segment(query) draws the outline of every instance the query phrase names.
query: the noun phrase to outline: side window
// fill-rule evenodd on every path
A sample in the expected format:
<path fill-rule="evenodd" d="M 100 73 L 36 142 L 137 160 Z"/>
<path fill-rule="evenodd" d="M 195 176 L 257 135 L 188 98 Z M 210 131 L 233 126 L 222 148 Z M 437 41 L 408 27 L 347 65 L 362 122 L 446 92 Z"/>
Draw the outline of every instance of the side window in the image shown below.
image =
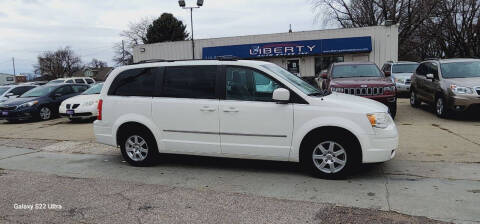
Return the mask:
<path fill-rule="evenodd" d="M 226 73 L 226 99 L 229 100 L 259 101 L 264 101 L 269 102 L 273 101 L 272 99 L 273 91 L 281 86 L 274 80 L 264 74 L 252 69 L 241 67 L 228 67 Z"/>
<path fill-rule="evenodd" d="M 127 70 L 119 74 L 112 83 L 108 91 L 108 95 L 127 96 L 153 96 L 154 92 L 155 82 L 155 76 L 153 72 L 151 72 L 151 68 L 140 68 L 136 69 Z"/>
<path fill-rule="evenodd" d="M 87 84 L 91 84 L 95 82 L 94 81 L 93 79 L 86 79 Z"/>
<path fill-rule="evenodd" d="M 420 76 L 425 76 L 426 74 L 426 63 L 423 63 L 419 65 L 416 71 L 416 74 Z"/>
<path fill-rule="evenodd" d="M 64 83 L 74 83 L 72 79 L 68 80 Z"/>
<path fill-rule="evenodd" d="M 164 77 L 162 96 L 166 97 L 187 98 L 216 99 L 215 93 L 217 66 L 183 66 L 179 67 L 166 67 Z"/>
<path fill-rule="evenodd" d="M 430 69 L 429 73 L 433 74 L 436 79 L 438 79 L 438 67 L 436 63 L 430 63 Z"/>
<path fill-rule="evenodd" d="M 22 94 L 31 89 L 35 87 L 31 86 L 22 86 L 24 87 L 19 87 L 15 88 L 9 92 L 12 93 L 13 93 L 13 95 L 17 96 Z"/>
<path fill-rule="evenodd" d="M 72 86 L 73 90 L 75 93 L 79 93 L 84 92 L 87 88 L 88 90 L 88 86 L 80 85 L 76 85 Z"/>
<path fill-rule="evenodd" d="M 61 94 L 62 96 L 70 94 L 74 93 L 73 92 L 73 88 L 72 90 L 71 86 L 65 86 L 61 87 L 55 91 L 55 94 Z"/>
<path fill-rule="evenodd" d="M 85 83 L 83 79 L 75 79 L 75 83 L 85 84 L 83 83 Z"/>

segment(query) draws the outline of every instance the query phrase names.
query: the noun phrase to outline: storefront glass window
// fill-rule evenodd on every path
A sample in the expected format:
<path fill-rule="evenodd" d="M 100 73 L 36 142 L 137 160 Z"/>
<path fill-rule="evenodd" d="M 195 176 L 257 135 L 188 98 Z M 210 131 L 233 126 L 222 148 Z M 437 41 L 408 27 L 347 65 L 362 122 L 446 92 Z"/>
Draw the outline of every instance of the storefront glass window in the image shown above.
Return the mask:
<path fill-rule="evenodd" d="M 344 57 L 342 56 L 318 56 L 320 57 L 315 57 L 315 75 L 319 75 L 321 74 L 323 70 L 327 70 L 332 63 L 340 62 L 344 62 Z"/>

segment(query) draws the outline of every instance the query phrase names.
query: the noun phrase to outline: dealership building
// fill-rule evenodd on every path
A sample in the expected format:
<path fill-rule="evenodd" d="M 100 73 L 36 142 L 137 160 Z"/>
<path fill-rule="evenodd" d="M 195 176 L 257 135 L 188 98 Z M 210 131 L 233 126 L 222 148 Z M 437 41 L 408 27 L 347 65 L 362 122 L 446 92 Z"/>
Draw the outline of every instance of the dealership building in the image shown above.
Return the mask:
<path fill-rule="evenodd" d="M 378 26 L 355 28 L 334 29 L 255 35 L 202 39 L 195 39 L 194 59 L 214 59 L 220 56 L 233 56 L 247 60 L 258 60 L 267 61 L 277 64 L 302 77 L 310 77 L 320 73 L 327 68 L 333 62 L 366 61 L 371 61 L 380 66 L 387 61 L 397 61 L 398 53 L 398 25 Z M 192 41 L 176 41 L 151 44 L 139 45 L 134 48 L 134 62 L 157 59 L 176 60 L 192 59 Z"/>

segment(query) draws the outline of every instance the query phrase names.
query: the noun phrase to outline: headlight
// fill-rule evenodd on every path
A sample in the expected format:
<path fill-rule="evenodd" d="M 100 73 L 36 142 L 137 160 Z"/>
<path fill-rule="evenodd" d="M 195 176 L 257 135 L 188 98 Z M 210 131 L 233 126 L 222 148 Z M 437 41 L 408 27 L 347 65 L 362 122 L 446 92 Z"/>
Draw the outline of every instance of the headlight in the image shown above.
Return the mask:
<path fill-rule="evenodd" d="M 450 88 L 451 89 L 453 93 L 458 94 L 474 94 L 474 92 L 473 88 L 468 87 L 464 87 L 453 85 L 451 85 Z"/>
<path fill-rule="evenodd" d="M 89 101 L 84 103 L 83 102 L 83 106 L 91 106 L 99 101 Z"/>
<path fill-rule="evenodd" d="M 382 129 L 386 128 L 392 123 L 392 119 L 390 115 L 387 113 L 383 113 L 373 113 L 367 114 L 367 117 L 373 127 L 378 128 L 382 128 Z"/>
<path fill-rule="evenodd" d="M 394 82 L 395 80 L 395 83 L 400 83 L 404 84 L 405 83 L 405 79 L 401 78 L 395 78 Z"/>
<path fill-rule="evenodd" d="M 22 104 L 17 107 L 19 109 L 31 107 L 39 103 L 37 102 L 39 101 L 32 101 L 30 102 L 29 102 Z"/>
<path fill-rule="evenodd" d="M 393 86 L 386 86 L 388 87 L 384 87 L 384 92 L 393 92 L 395 87 Z"/>

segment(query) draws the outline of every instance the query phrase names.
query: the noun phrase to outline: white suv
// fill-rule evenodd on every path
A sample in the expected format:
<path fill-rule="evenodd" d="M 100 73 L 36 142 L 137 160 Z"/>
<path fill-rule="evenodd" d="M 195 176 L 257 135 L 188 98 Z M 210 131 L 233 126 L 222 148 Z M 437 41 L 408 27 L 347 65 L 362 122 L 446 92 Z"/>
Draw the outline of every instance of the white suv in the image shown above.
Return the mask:
<path fill-rule="evenodd" d="M 53 80 L 47 83 L 50 83 L 48 84 L 57 83 L 72 83 L 83 84 L 87 84 L 92 85 L 96 83 L 94 79 L 86 77 L 71 77 L 67 78 L 60 78 Z"/>
<path fill-rule="evenodd" d="M 272 63 L 256 61 L 214 60 L 210 61 L 185 61 L 150 63 L 140 64 L 116 68 L 107 79 L 100 95 L 98 120 L 94 124 L 94 132 L 98 142 L 114 146 L 120 146 L 123 157 L 130 164 L 136 166 L 153 165 L 162 153 L 169 153 L 300 162 L 303 167 L 314 175 L 326 178 L 343 178 L 352 171 L 361 163 L 372 163 L 388 161 L 393 158 L 398 147 L 398 132 L 386 106 L 375 101 L 355 96 L 338 93 L 325 95 L 320 91 L 284 69 Z"/>

